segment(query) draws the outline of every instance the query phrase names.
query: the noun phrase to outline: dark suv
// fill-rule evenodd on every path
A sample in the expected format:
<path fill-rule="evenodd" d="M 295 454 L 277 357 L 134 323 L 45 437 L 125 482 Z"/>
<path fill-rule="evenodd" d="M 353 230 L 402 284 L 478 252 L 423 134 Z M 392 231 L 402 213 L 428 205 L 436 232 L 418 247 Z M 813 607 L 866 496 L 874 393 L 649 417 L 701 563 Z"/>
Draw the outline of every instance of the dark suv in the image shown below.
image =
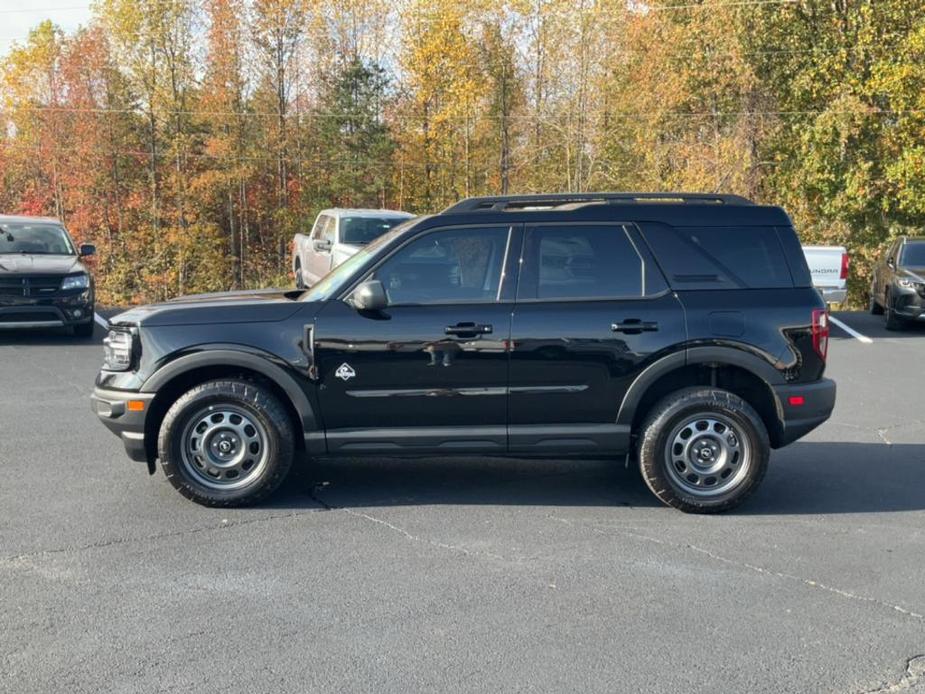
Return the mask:
<path fill-rule="evenodd" d="M 226 506 L 259 501 L 280 485 L 295 457 L 496 455 L 520 457 L 582 457 L 638 460 L 645 482 L 661 501 L 686 511 L 715 512 L 735 507 L 757 487 L 766 472 L 770 450 L 794 441 L 827 420 L 834 406 L 835 384 L 824 377 L 829 325 L 824 303 L 815 289 L 790 219 L 780 208 L 759 206 L 734 196 L 665 194 L 583 194 L 467 199 L 438 214 L 406 222 L 360 251 L 308 291 L 266 291 L 205 295 L 132 310 L 114 318 L 92 405 L 106 426 L 120 435 L 131 457 L 153 468 L 159 459 L 169 480 L 185 496 L 204 505 Z"/>
<path fill-rule="evenodd" d="M 92 276 L 81 260 L 95 253 L 95 247 L 88 244 L 77 247 L 64 227 L 58 220 L 51 218 L 12 216 L 0 216 L 0 331 L 36 328 L 69 327 L 78 337 L 92 337 L 94 326 L 94 285 Z"/>
<path fill-rule="evenodd" d="M 870 297 L 870 313 L 885 316 L 887 330 L 901 330 L 910 322 L 925 321 L 925 237 L 910 237 L 904 236 L 896 239 L 889 248 L 882 262 L 874 268 Z"/>

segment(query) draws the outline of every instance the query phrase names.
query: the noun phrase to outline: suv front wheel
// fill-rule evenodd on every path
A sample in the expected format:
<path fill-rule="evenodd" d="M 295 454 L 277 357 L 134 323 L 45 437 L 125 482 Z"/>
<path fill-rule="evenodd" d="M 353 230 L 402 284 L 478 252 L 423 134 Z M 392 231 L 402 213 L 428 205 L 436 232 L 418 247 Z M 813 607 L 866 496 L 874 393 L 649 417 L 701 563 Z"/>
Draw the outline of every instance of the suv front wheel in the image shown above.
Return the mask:
<path fill-rule="evenodd" d="M 294 432 L 289 416 L 279 399 L 263 386 L 244 380 L 217 380 L 196 386 L 180 397 L 167 412 L 161 426 L 158 441 L 158 455 L 168 480 L 185 497 L 207 506 L 238 506 L 256 503 L 270 495 L 284 480 L 292 464 L 294 452 Z"/>
<path fill-rule="evenodd" d="M 758 486 L 766 473 L 770 449 L 767 431 L 755 409 L 735 394 L 715 388 L 698 387 L 681 390 L 666 397 L 653 408 L 642 426 L 638 452 L 642 475 L 648 487 L 665 504 L 689 513 L 716 513 L 729 510 L 741 504 Z"/>

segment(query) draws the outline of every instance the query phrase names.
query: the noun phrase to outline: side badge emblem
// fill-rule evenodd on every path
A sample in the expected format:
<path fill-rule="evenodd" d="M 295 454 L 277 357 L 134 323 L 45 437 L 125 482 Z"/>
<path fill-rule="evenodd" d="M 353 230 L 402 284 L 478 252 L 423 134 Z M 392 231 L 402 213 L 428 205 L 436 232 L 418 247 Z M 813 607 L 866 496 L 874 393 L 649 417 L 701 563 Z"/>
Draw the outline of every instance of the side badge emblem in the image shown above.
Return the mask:
<path fill-rule="evenodd" d="M 347 363 L 343 363 L 335 372 L 335 376 L 340 379 L 346 382 L 350 379 L 356 376 L 355 370 Z"/>

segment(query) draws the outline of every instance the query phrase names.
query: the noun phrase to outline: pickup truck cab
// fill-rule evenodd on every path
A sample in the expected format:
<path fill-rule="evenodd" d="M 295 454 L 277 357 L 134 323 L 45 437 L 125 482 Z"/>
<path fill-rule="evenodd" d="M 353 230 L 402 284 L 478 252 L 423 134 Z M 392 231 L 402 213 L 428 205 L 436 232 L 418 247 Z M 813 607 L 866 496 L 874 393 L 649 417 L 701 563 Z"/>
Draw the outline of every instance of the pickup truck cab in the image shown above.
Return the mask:
<path fill-rule="evenodd" d="M 835 405 L 835 384 L 824 377 L 829 336 L 827 307 L 813 286 L 792 222 L 781 208 L 756 205 L 734 195 L 590 193 L 474 198 L 397 227 L 366 246 L 307 291 L 247 292 L 200 297 L 133 309 L 112 319 L 103 365 L 91 400 L 98 416 L 123 442 L 130 456 L 154 469 L 157 460 L 178 492 L 202 505 L 223 506 L 256 503 L 276 489 L 296 459 L 416 456 L 584 457 L 636 463 L 649 489 L 663 502 L 687 512 L 714 513 L 735 507 L 757 488 L 767 469 L 771 450 L 795 441 L 825 421 Z"/>
<path fill-rule="evenodd" d="M 318 215 L 310 234 L 295 234 L 293 252 L 293 272 L 297 288 L 306 288 L 313 285 L 334 268 L 356 253 L 360 248 L 370 243 L 390 229 L 414 216 L 406 212 L 387 210 L 355 209 L 337 209 L 325 209 Z"/>
<path fill-rule="evenodd" d="M 810 272 L 813 284 L 820 292 L 828 305 L 843 304 L 847 297 L 847 281 L 850 263 L 849 255 L 846 248 L 841 246 L 803 246 L 803 250 Z"/>

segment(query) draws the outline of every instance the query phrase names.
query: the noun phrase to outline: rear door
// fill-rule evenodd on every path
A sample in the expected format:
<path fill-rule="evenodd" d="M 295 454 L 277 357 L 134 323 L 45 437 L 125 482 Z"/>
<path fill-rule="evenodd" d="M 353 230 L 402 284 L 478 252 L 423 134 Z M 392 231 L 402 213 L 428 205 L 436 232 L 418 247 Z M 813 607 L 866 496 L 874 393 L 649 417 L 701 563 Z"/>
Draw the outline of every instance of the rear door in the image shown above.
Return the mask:
<path fill-rule="evenodd" d="M 617 413 L 627 389 L 644 367 L 666 349 L 685 341 L 684 315 L 679 301 L 671 292 L 633 227 L 607 223 L 554 223 L 530 225 L 526 228 L 521 260 L 521 272 L 512 326 L 509 408 L 509 445 L 512 453 L 549 455 L 560 449 L 578 452 L 612 454 L 627 450 L 629 429 L 616 424 Z"/>

